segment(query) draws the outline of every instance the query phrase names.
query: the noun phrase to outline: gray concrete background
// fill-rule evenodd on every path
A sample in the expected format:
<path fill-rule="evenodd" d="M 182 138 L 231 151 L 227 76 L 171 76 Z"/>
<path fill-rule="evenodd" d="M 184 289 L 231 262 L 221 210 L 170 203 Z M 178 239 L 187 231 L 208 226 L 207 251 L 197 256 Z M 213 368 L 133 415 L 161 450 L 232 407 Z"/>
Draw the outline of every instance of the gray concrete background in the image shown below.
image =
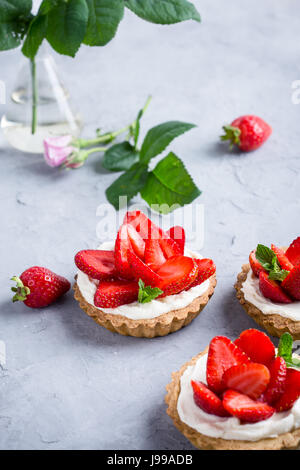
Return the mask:
<path fill-rule="evenodd" d="M 99 327 L 82 312 L 70 293 L 55 305 L 40 311 L 31 310 L 21 304 L 10 302 L 11 275 L 18 274 L 31 265 L 44 265 L 72 279 L 74 272 L 73 257 L 77 250 L 96 246 L 96 206 L 105 201 L 104 190 L 116 178 L 99 167 L 100 157 L 92 157 L 85 167 L 77 171 L 64 173 L 48 168 L 40 156 L 23 154 L 8 147 L 2 136 L 0 142 L 2 227 L 1 231 L 0 336 L 7 348 L 7 364 L 0 372 L 0 449 L 192 449 L 191 445 L 173 426 L 165 412 L 164 395 L 171 373 L 204 348 L 214 335 L 223 334 L 234 337 L 242 330 L 256 325 L 245 314 L 235 297 L 233 286 L 241 265 L 257 242 L 286 244 L 299 235 L 300 132 L 299 127 L 300 107 L 291 103 L 291 82 L 300 78 L 299 49 L 300 4 L 296 0 L 208 1 L 197 2 L 203 21 L 201 25 L 191 22 L 168 27 L 155 26 L 141 21 L 128 11 L 114 41 L 105 48 L 82 48 L 75 60 L 56 56 L 65 81 L 85 120 L 84 136 L 91 136 L 97 126 L 117 128 L 130 121 L 149 93 L 155 97 L 143 122 L 144 132 L 152 125 L 172 118 L 197 123 L 199 127 L 179 139 L 171 146 L 183 159 L 203 193 L 197 202 L 205 204 L 205 241 L 203 253 L 214 258 L 218 269 L 218 285 L 214 296 L 200 316 L 188 327 L 168 337 L 149 340 L 122 337 Z M 230 153 L 218 143 L 221 125 L 244 113 L 254 113 L 266 119 L 273 127 L 273 136 L 261 149 L 251 154 Z M 0 53 L 0 79 L 9 84 L 13 81 L 21 57 L 19 51 Z"/>

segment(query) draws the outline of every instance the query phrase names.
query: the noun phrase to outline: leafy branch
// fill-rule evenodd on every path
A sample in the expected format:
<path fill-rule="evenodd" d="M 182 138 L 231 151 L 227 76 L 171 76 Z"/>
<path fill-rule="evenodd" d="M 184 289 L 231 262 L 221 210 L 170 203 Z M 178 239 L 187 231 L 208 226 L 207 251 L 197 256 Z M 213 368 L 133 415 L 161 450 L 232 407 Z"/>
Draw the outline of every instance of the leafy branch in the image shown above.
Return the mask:
<path fill-rule="evenodd" d="M 149 165 L 151 160 L 162 153 L 175 138 L 194 128 L 194 124 L 177 121 L 170 121 L 157 125 L 148 131 L 139 150 L 138 143 L 140 128 L 140 121 L 144 110 L 140 110 L 134 128 L 130 128 L 129 134 L 126 140 L 112 146 L 105 152 L 102 164 L 105 168 L 111 171 L 125 171 L 106 189 L 106 195 L 109 202 L 118 210 L 123 202 L 127 204 L 135 196 L 139 193 L 144 200 L 155 210 L 162 213 L 168 213 L 177 207 L 190 203 L 201 194 L 185 167 L 182 161 L 172 152 L 159 161 L 153 170 L 149 172 Z"/>

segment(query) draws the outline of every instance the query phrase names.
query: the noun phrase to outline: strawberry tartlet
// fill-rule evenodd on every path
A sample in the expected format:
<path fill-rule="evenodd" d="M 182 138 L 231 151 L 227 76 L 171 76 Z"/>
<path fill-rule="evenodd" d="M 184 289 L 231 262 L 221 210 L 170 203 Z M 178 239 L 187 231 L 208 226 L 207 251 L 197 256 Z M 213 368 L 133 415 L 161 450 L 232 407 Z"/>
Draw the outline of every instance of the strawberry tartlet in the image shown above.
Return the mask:
<path fill-rule="evenodd" d="M 190 323 L 205 306 L 213 294 L 216 283 L 215 266 L 211 259 L 204 259 L 200 255 L 185 248 L 185 233 L 182 227 L 173 227 L 167 232 L 158 227 L 140 211 L 131 211 L 126 214 L 115 241 L 102 244 L 97 250 L 83 250 L 76 254 L 75 261 L 78 270 L 74 287 L 76 299 L 83 310 L 99 324 L 113 332 L 138 337 L 148 337 L 163 336 L 176 331 Z"/>
<path fill-rule="evenodd" d="M 260 244 L 249 254 L 249 263 L 242 266 L 242 273 L 239 273 L 235 286 L 237 293 L 237 297 L 247 313 L 260 325 L 264 328 L 272 335 L 280 337 L 284 332 L 288 332 L 292 335 L 294 339 L 300 339 L 300 236 L 287 248 L 279 248 L 272 244 L 270 248 Z"/>
<path fill-rule="evenodd" d="M 212 339 L 208 348 L 183 366 L 180 371 L 172 374 L 172 381 L 167 387 L 166 402 L 168 406 L 167 412 L 178 429 L 197 447 L 203 449 L 230 450 L 278 450 L 284 448 L 296 448 L 300 443 L 300 360 L 292 351 L 293 340 L 289 333 L 285 333 L 282 337 L 277 351 L 267 335 L 255 329 L 245 330 L 235 342 L 224 336 L 217 336 Z"/>

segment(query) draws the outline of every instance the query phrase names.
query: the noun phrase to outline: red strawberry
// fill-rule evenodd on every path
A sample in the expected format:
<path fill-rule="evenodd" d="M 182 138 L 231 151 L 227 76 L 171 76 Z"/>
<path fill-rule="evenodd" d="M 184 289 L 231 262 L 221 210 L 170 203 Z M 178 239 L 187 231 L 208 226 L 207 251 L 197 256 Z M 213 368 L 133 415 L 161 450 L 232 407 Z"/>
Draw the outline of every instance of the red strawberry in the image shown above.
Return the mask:
<path fill-rule="evenodd" d="M 197 406 L 207 413 L 222 417 L 227 417 L 231 415 L 224 409 L 221 399 L 204 384 L 201 382 L 192 380 L 191 383 L 193 389 L 194 395 L 194 401 Z"/>
<path fill-rule="evenodd" d="M 171 238 L 167 235 L 163 235 L 159 240 L 160 246 L 166 259 L 168 259 L 175 256 L 181 255 L 181 250 L 178 244 Z"/>
<path fill-rule="evenodd" d="M 17 287 L 13 287 L 12 289 L 15 294 L 13 298 L 13 302 L 20 300 L 24 302 L 25 305 L 32 308 L 41 308 L 50 305 L 67 292 L 71 286 L 69 281 L 65 278 L 56 274 L 48 269 L 42 267 L 34 266 L 24 271 L 19 278 L 15 276 L 11 279 L 17 282 Z"/>
<path fill-rule="evenodd" d="M 129 250 L 130 251 L 134 250 L 137 255 L 142 259 L 144 258 L 145 243 L 143 239 L 133 227 L 133 226 L 126 224 L 120 227 L 116 240 L 115 247 L 115 265 L 116 269 L 120 276 L 126 279 L 133 279 L 133 277 L 129 263 L 127 254 Z"/>
<path fill-rule="evenodd" d="M 148 266 L 132 251 L 128 251 L 128 260 L 130 264 L 130 268 L 132 273 L 136 280 L 142 279 L 146 286 L 158 287 L 161 281 L 160 276 L 156 273 Z"/>
<path fill-rule="evenodd" d="M 223 405 L 226 410 L 232 415 L 238 418 L 243 422 L 253 423 L 268 419 L 275 413 L 275 409 L 264 403 L 257 402 L 245 395 L 232 390 L 227 390 L 224 395 L 223 400 Z"/>
<path fill-rule="evenodd" d="M 292 301 L 284 291 L 278 282 L 269 278 L 267 272 L 260 272 L 259 279 L 259 285 L 261 293 L 267 298 L 277 303 L 291 303 Z"/>
<path fill-rule="evenodd" d="M 287 373 L 287 369 L 285 360 L 281 357 L 276 357 L 271 363 L 269 367 L 270 373 L 271 378 L 268 386 L 262 397 L 264 401 L 266 401 L 269 405 L 273 405 L 280 398 L 284 391 Z"/>
<path fill-rule="evenodd" d="M 240 117 L 236 119 L 228 126 L 224 126 L 223 129 L 225 131 L 225 135 L 221 136 L 221 140 L 225 141 L 226 140 L 230 140 L 230 148 L 236 145 L 243 151 L 251 151 L 256 149 L 260 147 L 268 138 L 272 132 L 272 128 L 264 121 L 260 118 L 256 116 L 252 115 L 246 115 Z"/>
<path fill-rule="evenodd" d="M 242 332 L 238 339 L 233 342 L 249 357 L 251 361 L 263 364 L 268 366 L 275 357 L 275 348 L 272 342 L 266 334 L 256 329 L 247 329 Z"/>
<path fill-rule="evenodd" d="M 202 283 L 213 275 L 216 271 L 216 267 L 214 263 L 211 259 L 195 259 L 196 264 L 197 262 L 198 268 L 198 275 L 194 282 L 193 283 L 189 288 L 193 287 Z"/>
<path fill-rule="evenodd" d="M 127 225 L 122 225 L 119 230 L 117 236 L 115 244 L 115 265 L 116 269 L 120 276 L 126 279 L 133 279 L 133 277 L 129 263 L 128 258 L 128 251 L 132 250 L 132 246 L 130 240 L 128 236 Z"/>
<path fill-rule="evenodd" d="M 165 255 L 164 254 L 160 245 L 160 240 L 158 239 L 149 239 L 146 241 L 145 248 L 145 253 L 144 258 L 145 262 L 151 269 L 155 271 L 158 270 L 161 265 L 165 263 L 166 259 Z"/>
<path fill-rule="evenodd" d="M 165 232 L 147 217 L 143 212 L 139 211 L 129 211 L 125 215 L 123 224 L 130 224 L 140 235 L 143 239 L 145 241 L 150 238 L 155 239 L 159 238 L 165 234 Z"/>
<path fill-rule="evenodd" d="M 282 282 L 281 285 L 284 290 L 294 299 L 296 300 L 300 300 L 300 265 L 297 265 L 288 275 Z"/>
<path fill-rule="evenodd" d="M 291 263 L 295 266 L 299 264 L 300 264 L 300 237 L 299 237 L 293 241 L 287 250 L 285 254 L 288 258 Z"/>
<path fill-rule="evenodd" d="M 96 250 L 82 250 L 76 254 L 75 259 L 75 263 L 78 269 L 82 271 L 89 276 L 94 279 L 101 280 L 108 280 L 112 279 L 118 275 L 115 268 L 114 251 Z"/>
<path fill-rule="evenodd" d="M 256 363 L 247 363 L 243 364 L 240 364 L 233 366 L 225 371 L 223 377 L 224 389 L 231 389 L 237 391 L 246 395 L 253 399 L 257 399 L 266 389 L 270 380 L 270 373 L 268 369 L 265 365 Z"/>
<path fill-rule="evenodd" d="M 276 255 L 279 263 L 282 269 L 290 271 L 292 270 L 294 266 L 293 265 L 289 260 L 285 253 L 282 249 L 277 247 L 273 244 L 271 244 L 271 248 L 272 250 Z"/>
<path fill-rule="evenodd" d="M 167 232 L 168 235 L 179 245 L 180 249 L 180 254 L 184 254 L 185 240 L 185 232 L 183 228 L 179 226 L 173 226 L 175 227 L 171 227 Z"/>
<path fill-rule="evenodd" d="M 259 275 L 261 271 L 265 271 L 264 269 L 257 259 L 255 254 L 257 250 L 253 250 L 250 254 L 249 256 L 249 260 L 251 268 L 255 276 L 259 277 Z"/>
<path fill-rule="evenodd" d="M 221 393 L 224 389 L 222 378 L 225 371 L 235 365 L 241 364 L 249 362 L 249 359 L 244 352 L 229 339 L 229 338 L 221 336 L 216 336 L 211 341 L 209 346 L 207 362 L 207 371 L 206 373 L 207 383 L 210 389 L 216 393 Z"/>
<path fill-rule="evenodd" d="M 94 303 L 96 307 L 105 308 L 115 308 L 121 305 L 126 304 L 132 303 L 138 299 L 138 295 L 139 287 L 137 283 L 133 281 L 123 280 L 117 280 L 113 281 L 106 281 L 100 282 L 95 294 L 94 299 Z"/>
<path fill-rule="evenodd" d="M 300 396 L 300 372 L 291 368 L 287 368 L 286 379 L 284 392 L 274 406 L 275 406 L 277 412 L 285 411 L 291 408 L 295 402 Z"/>
<path fill-rule="evenodd" d="M 163 291 L 162 297 L 170 295 L 176 294 L 188 288 L 194 281 L 198 274 L 198 270 L 197 263 L 191 258 L 185 256 L 179 255 L 181 256 L 176 256 L 169 259 L 158 269 L 157 274 L 160 278 L 160 282 L 157 286 Z"/>

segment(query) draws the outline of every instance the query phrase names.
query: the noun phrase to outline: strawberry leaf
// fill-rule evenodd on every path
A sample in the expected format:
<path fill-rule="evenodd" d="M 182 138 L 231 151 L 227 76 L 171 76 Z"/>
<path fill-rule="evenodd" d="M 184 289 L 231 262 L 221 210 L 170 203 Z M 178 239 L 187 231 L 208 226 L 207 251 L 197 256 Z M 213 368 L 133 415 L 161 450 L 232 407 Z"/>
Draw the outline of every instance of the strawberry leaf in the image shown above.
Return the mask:
<path fill-rule="evenodd" d="M 150 205 L 152 209 L 162 213 L 168 213 L 178 207 L 188 204 L 201 194 L 201 192 L 195 184 L 186 169 L 183 163 L 174 153 L 170 152 L 166 157 L 159 162 L 155 168 L 149 175 L 145 186 L 141 191 L 142 198 Z"/>
<path fill-rule="evenodd" d="M 140 279 L 139 278 L 138 286 L 139 284 L 139 288 L 138 299 L 139 303 L 146 303 L 150 302 L 156 298 L 164 292 L 158 288 L 157 287 L 153 288 L 150 286 L 145 286 L 144 282 Z"/>

